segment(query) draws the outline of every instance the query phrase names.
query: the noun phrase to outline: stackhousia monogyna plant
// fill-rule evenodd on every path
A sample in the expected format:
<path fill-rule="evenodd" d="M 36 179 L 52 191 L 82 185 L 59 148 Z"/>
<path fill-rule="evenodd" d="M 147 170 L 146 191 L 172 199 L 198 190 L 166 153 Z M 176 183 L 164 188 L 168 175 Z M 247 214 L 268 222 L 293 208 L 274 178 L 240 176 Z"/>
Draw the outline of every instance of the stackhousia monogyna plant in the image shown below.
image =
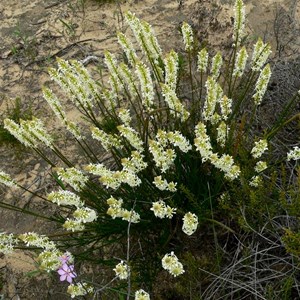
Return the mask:
<path fill-rule="evenodd" d="M 58 187 L 47 195 L 42 195 L 29 191 L 43 200 L 60 206 L 61 212 L 49 217 L 39 212 L 23 209 L 1 201 L 2 207 L 30 214 L 60 224 L 68 232 L 59 232 L 50 236 L 29 232 L 20 235 L 0 233 L 0 251 L 6 254 L 16 249 L 26 247 L 39 252 L 37 259 L 40 269 L 48 271 L 58 271 L 61 281 L 67 280 L 70 284 L 68 290 L 72 297 L 99 292 L 104 288 L 116 283 L 115 279 L 126 280 L 124 284 L 120 283 L 120 290 L 126 290 L 128 300 L 134 294 L 136 299 L 150 299 L 148 293 L 141 289 L 134 291 L 133 287 L 144 286 L 151 292 L 151 284 L 162 267 L 175 277 L 186 272 L 178 257 L 189 248 L 182 243 L 200 227 L 204 227 L 212 222 L 230 230 L 220 222 L 211 218 L 211 211 L 217 208 L 218 200 L 228 196 L 232 190 L 255 190 L 265 179 L 263 175 L 271 167 L 267 162 L 268 142 L 287 121 L 287 117 L 295 104 L 296 96 L 285 107 L 277 122 L 266 132 L 257 134 L 252 130 L 271 75 L 271 69 L 267 61 L 271 52 L 270 45 L 258 38 L 250 56 L 244 45 L 245 8 L 242 0 L 237 0 L 235 4 L 232 53 L 225 59 L 219 51 L 212 58 L 206 49 L 196 44 L 191 26 L 184 22 L 181 28 L 185 50 L 179 53 L 173 50 L 164 54 L 150 25 L 128 12 L 125 17 L 139 48 L 138 52 L 126 34 L 118 33 L 118 41 L 124 52 L 125 61 L 119 62 L 114 54 L 106 51 L 104 60 L 108 79 L 106 83 L 95 81 L 81 62 L 73 60 L 69 61 L 57 58 L 58 68 L 51 68 L 49 72 L 51 79 L 56 82 L 82 115 L 84 121 L 76 123 L 68 118 L 61 101 L 50 88 L 43 87 L 43 95 L 56 116 L 83 153 L 82 158 L 74 160 L 71 153 L 65 154 L 43 124 L 42 120 L 35 118 L 17 123 L 9 119 L 4 120 L 5 128 L 21 142 L 42 157 L 52 168 L 52 175 Z M 73 266 L 74 258 L 70 251 L 80 260 L 90 260 L 98 264 L 116 265 L 114 269 L 116 276 L 106 285 L 98 290 L 89 283 L 80 280 Z M 115 258 L 119 253 L 112 253 L 111 259 L 95 257 L 98 250 L 105 248 L 112 251 L 114 244 L 126 245 L 126 255 L 119 259 Z M 0 172 L 0 182 L 14 189 L 27 189 L 16 182 L 6 173 Z M 299 149 L 295 148 L 289 155 L 289 159 L 299 159 Z"/>

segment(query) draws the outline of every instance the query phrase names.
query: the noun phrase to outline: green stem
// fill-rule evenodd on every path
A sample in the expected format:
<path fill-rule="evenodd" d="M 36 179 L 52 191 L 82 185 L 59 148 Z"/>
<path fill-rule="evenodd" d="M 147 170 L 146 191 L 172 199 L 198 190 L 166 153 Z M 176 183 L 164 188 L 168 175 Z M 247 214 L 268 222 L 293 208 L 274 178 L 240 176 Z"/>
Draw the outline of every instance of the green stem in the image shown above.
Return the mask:
<path fill-rule="evenodd" d="M 32 211 L 22 208 L 0 201 L 0 207 L 10 210 L 19 212 L 34 216 L 40 218 L 45 219 L 49 221 L 54 221 L 60 223 L 62 222 L 57 219 L 52 217 L 48 217 Z"/>

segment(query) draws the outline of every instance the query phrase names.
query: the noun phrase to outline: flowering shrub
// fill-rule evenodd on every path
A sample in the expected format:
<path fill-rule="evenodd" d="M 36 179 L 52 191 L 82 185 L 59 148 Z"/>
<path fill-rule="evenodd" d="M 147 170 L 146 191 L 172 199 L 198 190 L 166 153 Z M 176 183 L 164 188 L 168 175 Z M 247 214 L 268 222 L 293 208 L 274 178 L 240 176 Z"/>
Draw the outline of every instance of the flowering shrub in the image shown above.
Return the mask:
<path fill-rule="evenodd" d="M 112 244 L 127 245 L 123 259 L 113 259 L 115 266 L 115 279 L 127 280 L 127 294 L 132 296 L 131 287 L 136 288 L 135 299 L 150 299 L 149 293 L 137 288 L 145 284 L 149 290 L 156 275 L 164 269 L 175 278 L 185 272 L 184 263 L 177 258 L 190 249 L 182 242 L 196 233 L 199 227 L 215 221 L 211 218 L 213 211 L 217 211 L 220 200 L 239 190 L 247 202 L 248 192 L 255 191 L 267 177 L 263 177 L 270 165 L 266 162 L 270 140 L 285 122 L 284 117 L 268 131 L 261 133 L 255 132 L 253 117 L 262 101 L 272 73 L 267 61 L 271 51 L 269 46 L 260 39 L 255 43 L 251 59 L 242 43 L 244 36 L 245 8 L 242 0 L 236 0 L 235 11 L 232 55 L 226 60 L 219 51 L 212 58 L 206 48 L 197 49 L 191 27 L 185 22 L 182 26 L 184 53 L 178 53 L 173 50 L 166 54 L 162 51 L 150 25 L 128 12 L 125 18 L 140 48 L 139 53 L 125 34 L 119 32 L 118 41 L 126 55 L 126 62 L 119 62 L 113 53 L 105 52 L 108 81 L 106 86 L 92 79 L 88 71 L 80 62 L 57 59 L 58 68 L 49 68 L 50 77 L 72 101 L 90 127 L 69 120 L 59 99 L 51 89 L 43 87 L 43 95 L 56 116 L 84 153 L 83 157 L 75 164 L 70 153 L 66 155 L 61 151 L 41 120 L 35 118 L 17 123 L 9 119 L 4 120 L 5 128 L 23 144 L 32 149 L 50 164 L 57 188 L 45 196 L 34 195 L 63 208 L 60 216 L 47 217 L 51 221 L 56 222 L 69 232 L 69 239 L 51 240 L 47 237 L 33 232 L 19 235 L 0 233 L 0 251 L 7 254 L 17 247 L 29 246 L 41 250 L 38 259 L 40 268 L 47 271 L 57 271 L 61 281 L 69 281 L 68 293 L 73 297 L 96 292 L 88 283 L 79 280 L 73 264 L 73 255 L 63 253 L 69 246 L 77 259 L 89 260 L 97 249 Z M 12 188 L 23 188 L 5 173 L 0 171 L 0 182 Z M 299 158 L 299 148 L 288 153 L 288 159 Z M 105 160 L 101 158 L 100 152 L 105 154 Z M 187 81 L 182 74 L 189 74 Z M 51 158 L 53 153 L 56 157 L 55 161 Z M 107 259 L 111 266 L 113 260 Z"/>

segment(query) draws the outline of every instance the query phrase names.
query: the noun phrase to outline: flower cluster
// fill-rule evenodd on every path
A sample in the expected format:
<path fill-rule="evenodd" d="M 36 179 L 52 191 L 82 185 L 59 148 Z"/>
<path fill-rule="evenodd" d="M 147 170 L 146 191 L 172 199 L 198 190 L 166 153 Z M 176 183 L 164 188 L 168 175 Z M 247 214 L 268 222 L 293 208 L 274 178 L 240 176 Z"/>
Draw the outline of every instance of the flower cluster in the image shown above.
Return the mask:
<path fill-rule="evenodd" d="M 132 147 L 141 152 L 143 152 L 143 142 L 138 135 L 138 133 L 132 127 L 123 125 L 119 125 L 117 128 L 120 133 L 121 136 L 126 138 Z"/>
<path fill-rule="evenodd" d="M 177 257 L 174 253 L 173 250 L 172 252 L 165 255 L 162 260 L 162 266 L 165 270 L 169 271 L 169 273 L 175 277 L 184 273 L 186 271 L 184 271 L 182 263 L 180 262 L 179 261 Z"/>
<path fill-rule="evenodd" d="M 109 134 L 102 130 L 96 127 L 92 127 L 91 129 L 92 135 L 93 138 L 101 142 L 101 144 L 106 151 L 107 151 L 113 147 L 118 148 L 122 148 L 123 146 L 120 140 L 117 136 L 113 134 Z"/>
<path fill-rule="evenodd" d="M 87 207 L 80 207 L 82 208 L 77 208 L 73 213 L 73 215 L 75 219 L 78 223 L 90 223 L 96 220 L 97 218 L 97 214 L 94 210 Z"/>
<path fill-rule="evenodd" d="M 249 185 L 253 187 L 257 187 L 261 185 L 262 181 L 262 177 L 260 175 L 256 175 L 252 177 L 249 183 Z"/>
<path fill-rule="evenodd" d="M 124 171 L 135 174 L 143 170 L 147 167 L 148 163 L 143 160 L 144 156 L 144 155 L 137 151 L 132 151 L 131 153 L 131 157 L 129 158 L 123 158 L 121 159 L 121 163 L 123 167 L 123 171 Z"/>
<path fill-rule="evenodd" d="M 80 220 L 67 218 L 66 219 L 63 225 L 63 226 L 66 230 L 74 232 L 80 232 L 80 231 L 84 230 L 85 226 L 84 225 Z"/>
<path fill-rule="evenodd" d="M 155 96 L 153 84 L 152 82 L 150 69 L 144 64 L 142 62 L 138 62 L 136 65 L 136 73 L 138 77 L 140 82 L 140 86 L 142 97 L 142 101 L 145 108 L 150 111 L 153 106 L 154 102 L 154 96 Z"/>
<path fill-rule="evenodd" d="M 43 250 L 39 255 L 37 260 L 38 260 L 40 268 L 48 272 L 57 270 L 61 265 L 61 258 L 63 254 L 63 253 L 56 248 L 56 246 L 53 241 L 50 241 L 49 238 L 43 235 L 40 235 L 34 232 L 30 232 L 22 234 L 17 237 L 27 246 L 31 246 L 39 248 L 42 248 Z"/>
<path fill-rule="evenodd" d="M 225 177 L 229 180 L 233 180 L 237 178 L 240 174 L 240 170 L 239 166 L 234 164 L 234 160 L 231 156 L 227 154 L 222 154 L 219 158 L 218 154 L 213 152 L 209 137 L 206 132 L 206 125 L 201 122 L 199 122 L 196 127 L 195 130 L 196 137 L 194 141 L 197 150 L 200 152 L 203 162 L 209 161 L 217 168 L 221 170 L 225 173 Z"/>
<path fill-rule="evenodd" d="M 10 175 L 2 171 L 0 171 L 0 183 L 5 185 L 9 187 L 18 187 L 14 180 L 12 179 L 11 179 Z"/>
<path fill-rule="evenodd" d="M 193 48 L 193 31 L 190 25 L 185 22 L 183 22 L 181 29 L 182 31 L 183 39 L 186 51 L 191 51 Z"/>
<path fill-rule="evenodd" d="M 254 48 L 252 56 L 252 67 L 251 67 L 253 71 L 259 71 L 263 66 L 271 53 L 271 46 L 268 44 L 263 42 L 261 38 L 260 37 L 254 46 Z"/>
<path fill-rule="evenodd" d="M 137 80 L 135 76 L 136 73 L 132 72 L 128 65 L 127 65 L 123 62 L 121 62 L 118 69 L 119 75 L 122 79 L 124 84 L 125 92 L 133 99 L 140 96 L 138 88 L 136 84 L 137 82 Z"/>
<path fill-rule="evenodd" d="M 73 122 L 67 119 L 66 114 L 59 100 L 56 96 L 52 91 L 51 89 L 44 87 L 43 88 L 43 96 L 52 110 L 56 116 L 62 123 L 66 128 L 75 138 L 79 140 L 83 139 L 83 135 L 82 137 L 79 127 L 78 129 L 78 125 Z"/>
<path fill-rule="evenodd" d="M 122 170 L 118 171 L 112 171 L 107 168 L 102 164 L 90 164 L 85 166 L 85 170 L 95 175 L 100 176 L 100 182 L 108 188 L 111 188 L 115 190 L 119 188 L 122 183 L 125 183 L 132 187 L 139 186 L 141 183 L 141 179 L 137 175 L 137 173 L 143 170 L 147 167 L 147 163 L 143 161 L 143 155 L 138 151 L 132 151 L 130 158 L 122 158 L 121 160 Z"/>
<path fill-rule="evenodd" d="M 80 283 L 72 284 L 71 284 L 68 286 L 67 293 L 71 295 L 71 298 L 74 298 L 78 296 L 83 296 L 89 293 L 90 294 L 94 292 L 94 288 L 90 285 L 86 283 L 84 283 L 78 282 Z"/>
<path fill-rule="evenodd" d="M 198 226 L 198 217 L 194 214 L 190 212 L 189 212 L 185 214 L 183 218 L 183 224 L 182 228 L 183 232 L 187 234 L 188 235 L 192 235 L 196 230 Z"/>
<path fill-rule="evenodd" d="M 243 74 L 245 69 L 248 56 L 247 51 L 244 45 L 238 52 L 237 55 L 235 62 L 233 73 L 233 76 L 241 77 Z"/>
<path fill-rule="evenodd" d="M 135 292 L 135 299 L 133 300 L 150 300 L 150 295 L 142 289 L 141 289 Z"/>
<path fill-rule="evenodd" d="M 130 122 L 132 121 L 132 117 L 131 117 L 129 109 L 121 108 L 119 108 L 117 112 L 118 114 L 118 116 L 123 124 L 127 126 L 130 126 Z"/>
<path fill-rule="evenodd" d="M 173 49 L 166 57 L 164 60 L 165 70 L 165 84 L 167 84 L 171 89 L 175 90 L 177 85 L 178 59 L 178 55 Z"/>
<path fill-rule="evenodd" d="M 56 171 L 58 175 L 59 179 L 65 182 L 71 186 L 74 190 L 79 192 L 80 191 L 85 187 L 88 180 L 88 177 L 83 174 L 83 172 L 73 167 L 71 168 L 56 168 Z"/>
<path fill-rule="evenodd" d="M 255 166 L 255 168 L 254 166 L 255 172 L 260 173 L 264 171 L 268 167 L 266 162 L 264 161 L 258 161 Z"/>
<path fill-rule="evenodd" d="M 260 158 L 264 152 L 268 149 L 268 144 L 267 140 L 263 139 L 253 143 L 255 144 L 251 151 L 252 156 L 255 158 Z"/>
<path fill-rule="evenodd" d="M 2 232 L 1 234 L 0 232 L 0 253 L 7 254 L 11 253 L 13 250 L 15 245 L 17 245 L 18 241 L 13 235 L 14 234 L 7 234 Z"/>
<path fill-rule="evenodd" d="M 175 146 L 177 146 L 182 152 L 187 153 L 190 149 L 191 151 L 192 147 L 188 140 L 178 131 L 173 132 L 171 131 L 166 133 L 166 136 L 169 142 Z M 162 132 L 161 130 L 161 134 L 163 134 Z M 159 133 L 158 134 L 159 136 Z"/>
<path fill-rule="evenodd" d="M 124 280 L 128 278 L 130 270 L 129 266 L 123 261 L 121 261 L 121 262 L 117 264 L 115 268 L 113 270 L 115 271 L 116 275 L 119 279 Z"/>
<path fill-rule="evenodd" d="M 118 70 L 117 61 L 114 55 L 108 51 L 105 51 L 105 63 L 108 68 L 109 72 L 109 81 L 111 85 L 111 87 L 115 96 L 123 91 L 123 83 L 120 77 Z"/>
<path fill-rule="evenodd" d="M 219 105 L 220 103 L 221 115 L 222 119 L 226 121 L 228 118 L 228 117 L 232 111 L 232 99 L 228 98 L 226 95 L 222 95 L 224 96 L 220 99 Z"/>
<path fill-rule="evenodd" d="M 223 148 L 225 145 L 225 143 L 229 132 L 229 128 L 225 122 L 223 121 L 218 125 L 217 130 L 217 141 Z"/>
<path fill-rule="evenodd" d="M 294 149 L 289 151 L 287 154 L 287 159 L 288 161 L 293 160 L 299 160 L 300 158 L 300 149 L 297 145 L 295 148 L 294 146 Z"/>
<path fill-rule="evenodd" d="M 203 73 L 207 71 L 208 61 L 208 53 L 206 49 L 207 48 L 203 48 L 200 52 L 199 50 L 198 57 L 198 65 L 197 63 L 198 70 L 199 72 L 203 72 Z"/>
<path fill-rule="evenodd" d="M 236 0 L 234 7 L 234 14 L 235 12 L 234 20 L 234 24 L 233 39 L 236 44 L 236 46 L 239 46 L 242 38 L 244 37 L 245 17 L 245 8 L 244 4 L 242 0 Z"/>
<path fill-rule="evenodd" d="M 23 144 L 27 147 L 36 148 L 41 144 L 49 147 L 53 150 L 53 140 L 51 136 L 47 132 L 41 120 L 36 118 L 31 119 L 33 120 L 20 120 L 20 125 L 10 119 L 4 119 L 4 128 L 8 130 L 11 134 Z"/>
<path fill-rule="evenodd" d="M 141 180 L 140 179 L 135 173 L 129 172 L 125 170 L 117 171 L 112 171 L 108 169 L 102 164 L 101 163 L 99 164 L 90 164 L 86 166 L 85 165 L 86 172 L 87 171 L 95 175 L 96 175 L 100 176 L 99 180 L 106 188 L 110 188 L 114 190 L 118 189 L 122 183 L 126 183 L 130 186 L 133 187 L 137 186 L 141 184 Z"/>
<path fill-rule="evenodd" d="M 118 42 L 121 46 L 128 60 L 131 65 L 135 65 L 136 62 L 138 58 L 134 48 L 130 40 L 127 39 L 126 35 L 120 32 L 117 33 Z"/>
<path fill-rule="evenodd" d="M 121 199 L 118 200 L 111 196 L 108 200 L 107 198 L 107 203 L 109 206 L 108 211 L 107 209 L 107 214 L 111 216 L 113 219 L 118 218 L 123 218 L 121 219 L 132 223 L 139 223 L 140 221 L 140 215 L 136 212 L 133 210 L 130 211 L 126 209 L 122 208 L 123 200 Z"/>
<path fill-rule="evenodd" d="M 153 182 L 155 186 L 159 189 L 163 191 L 163 190 L 167 190 L 172 192 L 176 192 L 176 185 L 177 183 L 172 182 L 174 181 L 169 182 L 168 183 L 166 179 L 162 179 L 162 176 L 156 176 Z"/>
<path fill-rule="evenodd" d="M 214 113 L 215 113 L 216 106 L 218 102 L 221 102 L 223 92 L 220 85 L 219 85 L 213 77 L 208 77 L 206 83 L 207 94 L 204 105 L 202 114 L 205 121 L 210 121 L 215 124 L 214 118 L 215 119 Z"/>
<path fill-rule="evenodd" d="M 177 118 L 181 118 L 181 121 L 186 121 L 188 118 L 190 114 L 178 98 L 174 89 L 168 85 L 166 84 L 161 84 L 162 92 L 163 97 L 164 95 L 164 99 L 168 106 L 170 110 L 171 115 Z"/>
<path fill-rule="evenodd" d="M 153 140 L 149 140 L 149 150 L 153 157 L 155 163 L 162 173 L 164 173 L 170 168 L 174 161 L 176 157 L 176 155 L 174 150 L 170 148 L 166 149 L 163 148 L 159 140 L 157 141 Z"/>
<path fill-rule="evenodd" d="M 253 96 L 255 104 L 256 105 L 260 105 L 263 97 L 266 91 L 271 75 L 270 65 L 268 64 L 267 64 L 262 71 L 261 71 L 255 87 L 255 93 Z"/>
<path fill-rule="evenodd" d="M 149 140 L 149 150 L 153 156 L 155 164 L 160 169 L 162 173 L 165 173 L 170 167 L 173 163 L 176 157 L 176 154 L 174 150 L 170 148 L 164 149 L 168 146 L 168 142 L 178 147 L 181 151 L 185 153 L 189 151 L 192 147 L 188 140 L 178 131 L 172 132 L 166 132 L 162 130 L 158 130 L 156 136 L 156 140 Z"/>
<path fill-rule="evenodd" d="M 66 190 L 61 190 L 59 191 L 53 191 L 47 195 L 47 199 L 52 202 L 55 203 L 60 206 L 61 205 L 68 205 L 72 206 L 81 207 L 85 204 L 84 203 L 80 198 L 79 196 L 70 191 Z"/>
<path fill-rule="evenodd" d="M 88 71 L 84 68 L 83 64 L 75 60 L 68 62 L 60 58 L 57 58 L 58 70 L 50 67 L 48 71 L 52 80 L 59 84 L 60 87 L 68 94 L 70 98 L 73 102 L 79 109 L 83 109 L 90 113 L 95 101 L 95 96 L 99 93 L 96 82 L 90 77 Z"/>
<path fill-rule="evenodd" d="M 92 222 L 97 219 L 97 215 L 96 211 L 87 207 L 84 207 L 84 201 L 81 200 L 79 196 L 69 191 L 66 190 L 54 191 L 47 195 L 47 199 L 52 202 L 58 204 L 56 205 L 74 206 L 77 208 L 73 213 L 73 219 L 67 218 L 63 226 L 66 229 L 72 231 L 80 231 L 85 228 L 84 224 Z"/>
<path fill-rule="evenodd" d="M 219 51 L 213 58 L 212 60 L 211 73 L 211 77 L 216 80 L 219 77 L 221 68 L 223 62 L 222 55 Z"/>
<path fill-rule="evenodd" d="M 164 201 L 160 200 L 152 203 L 152 207 L 153 208 L 149 209 L 153 211 L 155 216 L 162 219 L 165 218 L 169 218 L 170 220 L 173 216 L 173 214 L 176 214 L 176 208 L 173 208 L 168 205 L 166 205 Z"/>
<path fill-rule="evenodd" d="M 133 13 L 129 12 L 128 11 L 125 15 L 125 20 L 130 27 L 135 37 L 144 53 L 149 59 L 153 60 L 156 65 L 157 68 L 158 66 L 158 60 L 162 55 L 162 51 L 157 40 L 152 28 L 149 24 L 145 22 L 141 22 Z M 129 53 L 128 49 L 125 53 Z M 132 58 L 132 55 L 129 56 Z"/>

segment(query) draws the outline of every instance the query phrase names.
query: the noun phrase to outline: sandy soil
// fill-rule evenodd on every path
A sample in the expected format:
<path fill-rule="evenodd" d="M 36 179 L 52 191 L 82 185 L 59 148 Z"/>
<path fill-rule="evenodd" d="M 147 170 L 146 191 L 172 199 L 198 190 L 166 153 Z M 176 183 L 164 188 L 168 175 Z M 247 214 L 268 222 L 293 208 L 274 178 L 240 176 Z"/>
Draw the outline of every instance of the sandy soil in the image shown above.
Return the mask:
<path fill-rule="evenodd" d="M 41 86 L 50 83 L 46 68 L 55 65 L 55 57 L 83 60 L 90 56 L 96 56 L 101 63 L 104 49 L 119 53 L 121 49 L 117 46 L 115 35 L 118 30 L 127 31 L 123 19 L 123 12 L 130 10 L 152 24 L 163 49 L 182 48 L 179 30 L 181 22 L 184 20 L 192 24 L 200 41 L 208 44 L 210 48 L 223 49 L 230 46 L 231 41 L 232 9 L 233 0 L 140 0 L 124 1 L 119 4 L 101 4 L 94 0 L 81 1 L 77 0 L 8 0 L 0 2 L 0 115 L 4 114 L 12 98 L 21 97 L 23 109 L 31 108 L 34 114 L 47 119 L 47 123 L 50 128 L 56 126 L 41 95 Z M 247 29 L 251 41 L 260 36 L 271 42 L 274 50 L 274 56 L 292 59 L 299 59 L 300 37 L 299 33 L 300 3 L 296 0 L 246 0 L 248 21 Z M 0 257 L 0 299 L 23 299 L 67 299 L 63 293 L 65 286 L 60 289 L 53 288 L 53 280 L 45 276 L 27 277 L 28 272 L 35 270 L 34 261 L 30 253 L 19 251 L 10 257 Z M 47 178 L 48 167 L 29 152 L 25 152 L 8 144 L 1 144 L 0 149 L 0 168 L 11 174 L 23 184 L 41 192 L 49 191 L 51 184 Z M 41 232 L 47 229 L 40 221 L 0 210 L 0 231 L 15 232 L 31 231 L 38 227 Z M 0 197 L 16 203 L 28 204 L 28 195 L 12 193 L 0 187 Z M 96 75 L 97 61 L 91 60 L 87 67 Z M 35 204 L 38 209 L 45 209 L 41 203 Z M 76 114 L 70 114 L 76 119 Z"/>

